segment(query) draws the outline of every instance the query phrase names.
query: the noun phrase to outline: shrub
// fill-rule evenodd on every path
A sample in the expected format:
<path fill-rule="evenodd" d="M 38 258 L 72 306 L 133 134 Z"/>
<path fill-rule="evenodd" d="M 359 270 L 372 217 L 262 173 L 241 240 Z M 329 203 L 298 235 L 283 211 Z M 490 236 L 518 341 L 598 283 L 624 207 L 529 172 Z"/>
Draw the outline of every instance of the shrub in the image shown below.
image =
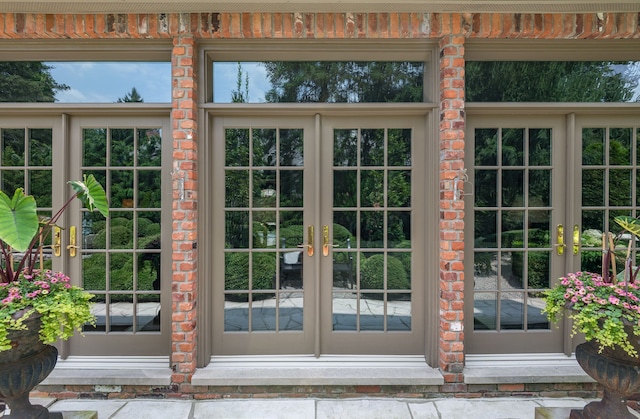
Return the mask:
<path fill-rule="evenodd" d="M 280 228 L 280 240 L 278 244 L 280 247 L 282 244 L 282 239 L 285 239 L 285 244 L 286 248 L 294 248 L 298 245 L 303 243 L 304 237 L 304 227 L 301 225 L 291 225 L 291 226 Z"/>
<path fill-rule="evenodd" d="M 384 255 L 380 254 L 376 254 L 364 260 L 362 264 L 360 273 L 361 289 L 375 289 L 379 290 L 383 289 L 384 281 Z M 410 289 L 410 283 L 406 272 L 401 261 L 397 258 L 389 255 L 387 258 L 387 290 L 404 289 Z"/>
<path fill-rule="evenodd" d="M 235 252 L 226 254 L 225 263 L 225 290 L 249 290 L 249 260 L 250 254 L 246 252 Z M 276 260 L 275 253 L 253 253 L 253 271 L 252 286 L 253 290 L 257 290 L 272 289 L 273 287 L 276 270 Z"/>

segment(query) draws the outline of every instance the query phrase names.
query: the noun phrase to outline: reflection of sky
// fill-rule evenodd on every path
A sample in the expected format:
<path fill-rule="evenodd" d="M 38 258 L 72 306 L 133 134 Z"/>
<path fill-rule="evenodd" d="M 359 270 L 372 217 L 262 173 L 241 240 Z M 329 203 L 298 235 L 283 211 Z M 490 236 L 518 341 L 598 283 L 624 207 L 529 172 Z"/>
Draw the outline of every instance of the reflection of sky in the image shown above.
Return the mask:
<path fill-rule="evenodd" d="M 171 74 L 170 63 L 162 62 L 47 62 L 52 68 L 51 73 L 56 82 L 68 85 L 70 89 L 56 93 L 57 103 L 112 103 L 128 94 L 134 86 L 146 103 L 171 103 Z M 234 62 L 216 63 L 214 68 L 215 96 L 214 101 L 218 103 L 231 103 L 231 92 L 237 88 L 237 76 L 238 64 Z M 258 63 L 242 63 L 243 74 L 242 91 L 245 85 L 244 75 L 249 75 L 249 95 L 252 102 L 264 102 L 264 93 L 268 88 L 265 69 Z"/>
<path fill-rule="evenodd" d="M 171 99 L 171 76 L 170 63 L 164 62 L 159 63 L 153 62 L 136 63 L 132 62 L 56 62 L 47 64 L 52 66 L 51 74 L 58 83 L 69 85 L 71 89 L 56 93 L 57 102 L 66 103 L 112 103 L 123 97 L 135 87 L 146 103 L 169 103 Z M 231 103 L 231 92 L 237 89 L 238 62 L 219 62 L 214 64 L 214 103 Z M 241 91 L 245 90 L 245 76 L 249 77 L 249 103 L 260 103 L 265 101 L 264 96 L 269 87 L 265 69 L 259 62 L 242 62 L 243 73 Z M 634 66 L 630 68 L 632 77 L 639 81 L 633 101 L 640 99 L 640 62 L 636 62 Z"/>
<path fill-rule="evenodd" d="M 249 83 L 248 87 L 249 95 L 247 102 L 254 103 L 261 103 L 265 102 L 265 93 L 269 88 L 270 85 L 267 79 L 266 69 L 260 63 L 252 62 L 241 62 L 242 78 L 240 91 L 244 93 L 245 89 L 246 78 L 248 74 Z M 238 62 L 216 62 L 213 67 L 214 77 L 214 102 L 219 103 L 231 103 L 231 92 L 237 89 Z"/>
<path fill-rule="evenodd" d="M 70 89 L 56 93 L 57 102 L 68 103 L 112 103 L 123 97 L 135 87 L 146 103 L 171 103 L 171 76 L 170 63 L 147 62 L 143 63 L 123 62 L 56 62 L 47 64 L 53 67 L 51 73 L 56 82 L 68 85 Z"/>

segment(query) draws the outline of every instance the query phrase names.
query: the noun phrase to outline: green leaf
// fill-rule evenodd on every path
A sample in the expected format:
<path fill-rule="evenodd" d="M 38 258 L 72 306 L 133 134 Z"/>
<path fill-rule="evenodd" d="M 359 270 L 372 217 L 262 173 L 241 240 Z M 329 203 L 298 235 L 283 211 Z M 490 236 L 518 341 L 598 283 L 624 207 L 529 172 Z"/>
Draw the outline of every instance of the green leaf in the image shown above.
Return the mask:
<path fill-rule="evenodd" d="M 76 195 L 82 202 L 85 207 L 91 211 L 98 210 L 105 218 L 108 214 L 109 208 L 105 192 L 103 188 L 93 175 L 85 176 L 84 177 L 84 181 L 70 181 L 68 182 L 72 187 L 76 193 Z"/>
<path fill-rule="evenodd" d="M 16 190 L 11 200 L 5 193 L 0 191 L 0 239 L 17 251 L 23 252 L 27 249 L 38 231 L 39 223 L 36 203 L 34 197 L 25 195 L 22 189 L 20 188 Z"/>
<path fill-rule="evenodd" d="M 633 217 L 627 216 L 618 216 L 614 218 L 615 222 L 619 224 L 622 228 L 631 233 L 637 237 L 640 237 L 640 220 Z"/>

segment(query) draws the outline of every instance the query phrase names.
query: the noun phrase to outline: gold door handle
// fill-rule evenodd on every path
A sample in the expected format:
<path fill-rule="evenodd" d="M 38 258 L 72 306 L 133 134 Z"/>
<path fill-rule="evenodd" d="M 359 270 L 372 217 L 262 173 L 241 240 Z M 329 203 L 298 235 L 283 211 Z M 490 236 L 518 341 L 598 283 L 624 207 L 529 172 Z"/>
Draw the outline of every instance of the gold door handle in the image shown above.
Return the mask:
<path fill-rule="evenodd" d="M 306 248 L 307 250 L 307 255 L 311 257 L 312 256 L 314 255 L 314 228 L 313 224 L 308 226 L 307 237 L 307 244 L 305 245 L 300 245 L 297 247 L 302 248 Z"/>
<path fill-rule="evenodd" d="M 53 242 L 52 246 L 53 252 L 56 257 L 60 257 L 61 255 L 61 228 L 56 226 L 55 228 L 54 226 L 53 237 Z"/>
<path fill-rule="evenodd" d="M 564 250 L 566 246 L 564 236 L 564 228 L 562 224 L 557 225 L 557 244 L 555 244 L 556 249 L 559 256 L 561 256 L 564 254 Z"/>
<path fill-rule="evenodd" d="M 579 253 L 580 247 L 580 230 L 579 225 L 574 225 L 573 234 L 573 254 L 576 255 Z"/>
<path fill-rule="evenodd" d="M 74 226 L 70 226 L 69 231 L 69 243 L 66 247 L 69 252 L 70 257 L 75 257 L 77 253 L 77 249 L 81 248 L 80 247 L 76 245 L 76 227 Z"/>
<path fill-rule="evenodd" d="M 329 254 L 329 248 L 337 246 L 329 242 L 329 226 L 324 224 L 323 229 L 322 238 L 323 242 L 322 249 L 323 256 L 328 256 Z"/>

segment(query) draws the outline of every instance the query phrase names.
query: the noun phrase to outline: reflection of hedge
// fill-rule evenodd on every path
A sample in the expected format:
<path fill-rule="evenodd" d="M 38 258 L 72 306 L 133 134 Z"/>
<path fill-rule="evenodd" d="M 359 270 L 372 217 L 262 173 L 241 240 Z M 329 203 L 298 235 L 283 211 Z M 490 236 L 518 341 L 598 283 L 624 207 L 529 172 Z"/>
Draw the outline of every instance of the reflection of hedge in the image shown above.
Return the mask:
<path fill-rule="evenodd" d="M 527 272 L 528 288 L 531 289 L 543 289 L 549 287 L 549 253 L 545 251 L 539 252 L 530 251 L 528 254 L 528 268 Z M 521 285 L 523 281 L 522 274 L 524 271 L 524 252 L 511 252 L 512 260 L 512 273 L 519 281 Z"/>
<path fill-rule="evenodd" d="M 383 289 L 384 279 L 384 255 L 378 254 L 365 259 L 362 264 L 360 273 L 361 289 Z M 387 261 L 387 290 L 398 289 L 410 289 L 409 279 L 401 261 L 396 257 L 389 255 Z"/>
<path fill-rule="evenodd" d="M 406 252 L 398 253 L 393 253 L 393 256 L 399 259 L 402 263 L 405 270 L 408 275 L 411 271 L 411 251 Z M 406 249 L 410 249 L 412 246 L 411 240 L 403 240 L 397 244 L 394 248 Z"/>
<path fill-rule="evenodd" d="M 356 246 L 355 238 L 350 232 L 347 228 L 339 224 L 333 223 L 333 242 L 337 247 L 342 248 L 347 248 L 347 239 L 350 239 L 350 244 L 352 248 Z"/>
<path fill-rule="evenodd" d="M 110 272 L 110 290 L 115 291 L 133 291 L 133 254 L 113 253 L 110 256 L 110 264 L 113 268 Z M 105 289 L 105 272 L 109 272 L 106 260 L 106 254 L 102 253 L 97 253 L 83 260 L 84 267 L 83 270 L 83 287 L 89 291 L 94 290 L 98 291 Z M 154 290 L 153 284 L 156 279 L 157 272 L 150 260 L 139 260 L 138 271 L 138 290 Z M 114 295 L 111 301 L 122 301 L 121 296 Z"/>
<path fill-rule="evenodd" d="M 106 253 L 95 253 L 83 259 L 83 286 L 88 290 L 104 290 L 106 286 L 105 282 L 106 272 L 109 272 L 109 290 L 114 291 L 121 291 L 129 292 L 133 290 L 134 265 L 134 253 L 111 253 L 109 265 L 107 266 Z M 159 289 L 160 283 L 153 284 L 159 277 L 160 257 L 159 253 L 139 253 L 137 268 L 137 290 L 150 290 Z M 134 220 L 124 217 L 114 217 L 110 223 L 110 230 L 111 242 L 109 248 L 120 249 L 133 249 L 133 230 Z M 138 236 L 137 249 L 160 249 L 160 224 L 144 217 L 138 217 Z M 97 232 L 92 240 L 92 249 L 106 249 L 106 224 L 104 220 L 92 222 L 92 230 Z M 111 301 L 128 301 L 132 296 L 118 295 L 112 295 Z"/>
<path fill-rule="evenodd" d="M 225 259 L 225 290 L 249 290 L 249 253 L 233 252 L 235 253 L 228 253 Z M 272 289 L 276 267 L 275 253 L 253 253 L 252 259 L 253 261 L 253 275 L 252 286 L 253 290 L 268 289 Z"/>
<path fill-rule="evenodd" d="M 279 246 L 282 246 L 282 239 L 285 239 L 285 244 L 286 248 L 294 248 L 298 245 L 303 243 L 304 229 L 302 225 L 291 225 L 291 226 L 280 228 L 280 239 Z"/>

